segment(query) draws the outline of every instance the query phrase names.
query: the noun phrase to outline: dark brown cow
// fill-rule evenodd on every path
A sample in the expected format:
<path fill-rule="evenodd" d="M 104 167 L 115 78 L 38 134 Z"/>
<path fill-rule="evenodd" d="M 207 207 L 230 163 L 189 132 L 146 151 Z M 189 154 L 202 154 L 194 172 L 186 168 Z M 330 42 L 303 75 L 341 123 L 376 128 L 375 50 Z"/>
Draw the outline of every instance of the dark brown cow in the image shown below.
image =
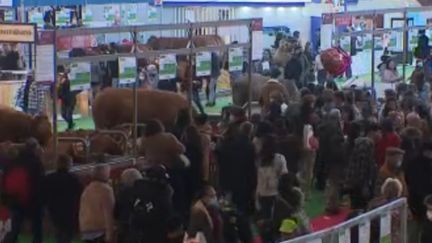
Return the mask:
<path fill-rule="evenodd" d="M 8 141 L 15 143 L 23 142 L 27 139 L 33 137 L 37 139 L 42 146 L 46 146 L 50 140 L 52 136 L 52 130 L 50 121 L 46 115 L 40 115 L 33 117 L 23 112 L 18 111 L 8 107 L 0 107 L 0 143 Z"/>
<path fill-rule="evenodd" d="M 129 89 L 121 89 L 107 88 L 98 94 L 93 105 L 93 117 L 95 125 L 97 129 L 111 129 L 117 126 L 127 123 L 132 123 L 133 119 L 133 90 Z M 158 119 L 164 123 L 167 127 L 171 127 L 174 125 L 178 112 L 185 109 L 190 109 L 189 104 L 186 98 L 176 93 L 165 91 L 156 90 L 138 89 L 138 123 L 144 123 L 151 119 Z"/>

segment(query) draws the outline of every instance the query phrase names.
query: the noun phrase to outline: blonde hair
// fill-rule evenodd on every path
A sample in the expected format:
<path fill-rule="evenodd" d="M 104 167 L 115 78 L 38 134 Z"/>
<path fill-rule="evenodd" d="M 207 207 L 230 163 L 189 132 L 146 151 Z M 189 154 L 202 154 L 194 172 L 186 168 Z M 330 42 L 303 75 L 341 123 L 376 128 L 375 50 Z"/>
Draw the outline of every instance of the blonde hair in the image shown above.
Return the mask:
<path fill-rule="evenodd" d="M 132 187 L 135 182 L 136 181 L 143 178 L 141 174 L 137 169 L 133 168 L 129 168 L 129 169 L 124 170 L 121 175 L 121 182 L 124 186 L 131 187 Z"/>
<path fill-rule="evenodd" d="M 401 197 L 403 192 L 403 186 L 400 180 L 393 178 L 387 178 L 381 187 L 381 192 L 384 196 L 388 190 L 396 189 L 397 195 L 395 196 L 400 197 Z"/>

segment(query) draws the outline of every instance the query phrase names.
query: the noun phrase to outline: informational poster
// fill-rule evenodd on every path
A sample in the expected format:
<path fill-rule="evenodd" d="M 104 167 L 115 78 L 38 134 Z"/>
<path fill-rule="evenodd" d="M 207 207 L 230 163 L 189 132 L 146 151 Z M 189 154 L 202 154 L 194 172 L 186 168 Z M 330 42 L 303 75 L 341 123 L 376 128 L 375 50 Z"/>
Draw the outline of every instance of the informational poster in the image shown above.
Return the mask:
<path fill-rule="evenodd" d="M 243 49 L 241 48 L 230 48 L 229 53 L 229 71 L 242 71 L 243 67 Z"/>
<path fill-rule="evenodd" d="M 252 59 L 255 60 L 261 60 L 263 55 L 264 46 L 263 27 L 263 20 L 261 19 L 257 19 L 252 21 Z"/>
<path fill-rule="evenodd" d="M 165 80 L 172 79 L 176 78 L 177 70 L 176 54 L 167 54 L 165 55 L 161 55 L 159 58 L 160 71 L 159 72 L 159 80 Z"/>
<path fill-rule="evenodd" d="M 44 25 L 43 14 L 43 13 L 36 10 L 34 10 L 29 12 L 29 22 L 37 24 L 38 27 L 42 27 Z"/>
<path fill-rule="evenodd" d="M 119 57 L 118 61 L 119 69 L 119 84 L 129 84 L 134 83 L 136 82 L 137 72 L 136 58 L 134 57 Z"/>
<path fill-rule="evenodd" d="M 84 18 L 83 22 L 84 20 L 84 25 L 88 26 L 92 26 L 91 25 L 93 21 L 93 14 L 90 8 L 89 7 L 85 7 L 83 11 Z"/>
<path fill-rule="evenodd" d="M 351 237 L 350 228 L 348 228 L 343 231 L 339 232 L 338 241 L 338 243 L 350 243 L 351 241 Z"/>
<path fill-rule="evenodd" d="M 137 4 L 125 4 L 121 5 L 121 10 L 122 24 L 129 25 L 136 24 L 138 19 L 137 14 L 138 7 Z"/>
<path fill-rule="evenodd" d="M 55 14 L 56 20 L 56 26 L 65 26 L 69 24 L 71 15 L 71 11 L 68 9 L 61 9 L 60 11 L 56 11 L 56 16 Z"/>
<path fill-rule="evenodd" d="M 211 53 L 209 52 L 200 52 L 196 54 L 196 76 L 199 77 L 206 76 L 210 76 L 211 74 L 211 65 L 212 67 Z"/>
<path fill-rule="evenodd" d="M 364 223 L 359 225 L 359 243 L 369 243 L 370 241 L 370 221 L 368 221 Z"/>
<path fill-rule="evenodd" d="M 150 21 L 154 21 L 158 19 L 158 12 L 157 8 L 153 7 L 149 7 L 148 10 L 148 20 Z"/>
<path fill-rule="evenodd" d="M 113 5 L 107 5 L 105 6 L 104 7 L 104 19 L 109 22 L 113 22 L 114 21 L 115 13 L 115 6 Z"/>
<path fill-rule="evenodd" d="M 70 66 L 70 72 L 69 74 L 71 92 L 72 91 L 86 90 L 90 88 L 91 78 L 91 64 L 89 63 L 83 62 L 80 62 L 76 63 L 72 63 Z"/>
<path fill-rule="evenodd" d="M 381 216 L 380 221 L 380 243 L 391 243 L 391 213 L 390 211 Z"/>
<path fill-rule="evenodd" d="M 13 7 L 13 0 L 0 0 L 0 7 Z"/>

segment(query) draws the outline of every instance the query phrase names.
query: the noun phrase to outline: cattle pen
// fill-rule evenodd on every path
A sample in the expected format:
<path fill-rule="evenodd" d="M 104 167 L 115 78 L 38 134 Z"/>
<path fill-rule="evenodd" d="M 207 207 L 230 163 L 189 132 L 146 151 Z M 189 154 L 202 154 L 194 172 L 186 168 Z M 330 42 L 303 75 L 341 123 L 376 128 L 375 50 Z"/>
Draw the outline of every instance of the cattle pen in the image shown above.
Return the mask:
<path fill-rule="evenodd" d="M 54 63 L 56 67 L 61 66 L 79 63 L 84 63 L 117 61 L 121 58 L 133 59 L 136 65 L 135 72 L 128 84 L 133 90 L 133 94 L 132 131 L 132 155 L 137 156 L 137 145 L 139 121 L 138 98 L 137 92 L 138 88 L 138 76 L 139 60 L 148 60 L 152 58 L 157 59 L 162 56 L 167 55 L 178 57 L 180 56 L 185 57 L 187 64 L 187 76 L 188 80 L 187 85 L 184 89 L 191 106 L 192 104 L 192 86 L 194 75 L 194 65 L 195 59 L 198 54 L 205 53 L 219 52 L 228 57 L 230 51 L 235 49 L 239 50 L 246 51 L 247 63 L 252 63 L 253 41 L 252 35 L 257 23 L 262 26 L 262 19 L 242 19 L 240 20 L 235 20 L 193 23 L 126 26 L 110 27 L 88 28 L 64 29 L 58 29 L 54 31 L 54 39 L 81 36 L 96 35 L 118 33 L 130 33 L 133 47 L 128 53 L 87 55 L 76 57 L 70 57 L 60 56 L 57 51 L 57 41 L 54 41 Z M 179 32 L 184 33 L 188 41 L 186 46 L 180 48 L 156 49 L 149 49 L 143 50 L 139 48 L 141 44 L 138 37 L 141 33 L 151 32 L 152 33 L 159 32 L 161 36 L 166 31 Z M 229 44 L 224 42 L 207 46 L 200 46 L 194 41 L 201 29 L 211 29 L 217 37 L 220 28 L 241 28 L 247 32 L 248 40 L 240 43 L 236 39 Z M 57 103 L 53 101 L 53 112 L 54 148 L 56 155 L 59 141 L 57 131 L 58 124 L 57 113 Z M 252 68 L 248 68 L 247 72 L 248 80 L 248 104 L 251 104 L 251 82 Z M 59 81 L 58 78 L 57 68 L 55 68 L 54 83 L 56 88 Z M 53 96 L 56 101 L 58 97 L 58 90 L 54 89 Z M 247 112 L 250 117 L 251 114 L 251 106 L 246 104 Z"/>

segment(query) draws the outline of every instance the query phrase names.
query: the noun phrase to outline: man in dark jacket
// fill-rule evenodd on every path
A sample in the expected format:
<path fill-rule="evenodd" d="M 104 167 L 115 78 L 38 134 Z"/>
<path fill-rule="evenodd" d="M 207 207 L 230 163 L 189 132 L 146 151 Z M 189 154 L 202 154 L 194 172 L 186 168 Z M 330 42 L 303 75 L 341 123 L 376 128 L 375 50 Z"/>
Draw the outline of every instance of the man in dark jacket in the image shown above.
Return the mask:
<path fill-rule="evenodd" d="M 42 206 L 43 180 L 44 172 L 41 160 L 41 149 L 36 139 L 32 138 L 27 141 L 24 148 L 20 153 L 16 161 L 6 167 L 2 183 L 3 194 L 3 198 L 12 213 L 12 230 L 5 236 L 4 243 L 13 243 L 17 242 L 21 227 L 26 218 L 30 219 L 32 224 L 32 229 L 33 243 L 42 243 Z"/>
<path fill-rule="evenodd" d="M 284 75 L 285 79 L 290 80 L 294 80 L 298 88 L 300 88 L 304 86 L 300 82 L 301 75 L 303 71 L 302 68 L 302 64 L 300 60 L 300 57 L 302 53 L 301 47 L 297 47 L 294 51 L 294 55 L 287 63 L 284 70 Z"/>
<path fill-rule="evenodd" d="M 83 187 L 77 177 L 69 172 L 72 165 L 72 159 L 66 155 L 60 155 L 57 162 L 57 171 L 47 176 L 45 180 L 45 193 L 46 205 L 55 230 L 56 239 L 58 243 L 69 243 L 72 241 L 75 230 L 78 224 L 78 215 L 80 198 Z"/>
<path fill-rule="evenodd" d="M 257 173 L 255 165 L 255 151 L 254 146 L 250 138 L 247 134 L 242 134 L 239 128 L 240 126 L 238 121 L 234 120 L 229 126 L 223 138 L 216 148 L 216 156 L 219 167 L 219 177 L 221 188 L 227 195 L 231 195 L 232 202 L 237 206 L 241 213 L 247 213 L 251 212 L 254 204 L 253 201 L 253 197 L 255 192 L 257 180 Z"/>

